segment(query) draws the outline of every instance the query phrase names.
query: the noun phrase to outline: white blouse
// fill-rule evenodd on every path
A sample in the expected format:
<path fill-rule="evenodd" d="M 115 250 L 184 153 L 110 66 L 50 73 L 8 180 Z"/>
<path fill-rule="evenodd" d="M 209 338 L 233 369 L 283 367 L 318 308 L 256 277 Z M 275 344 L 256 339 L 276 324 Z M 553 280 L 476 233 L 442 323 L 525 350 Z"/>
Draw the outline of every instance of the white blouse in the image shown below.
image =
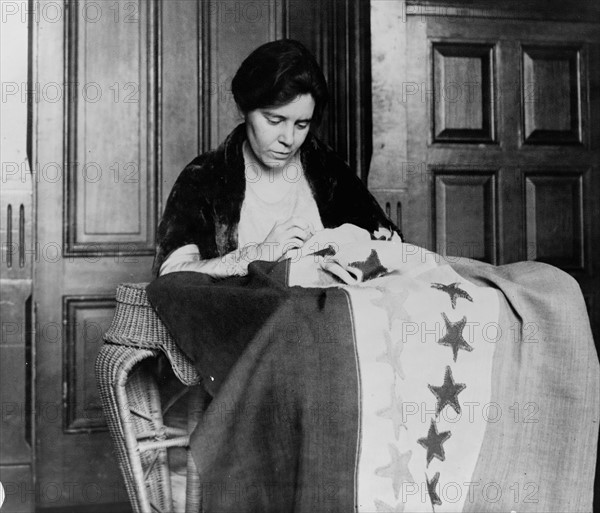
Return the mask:
<path fill-rule="evenodd" d="M 293 181 L 289 181 L 290 186 L 283 196 L 276 200 L 271 202 L 260 197 L 260 193 L 255 184 L 246 182 L 246 192 L 241 209 L 240 220 L 238 227 L 238 243 L 240 247 L 262 243 L 275 224 L 286 220 L 293 216 L 300 216 L 310 222 L 316 231 L 323 229 L 318 209 L 306 177 L 302 174 Z"/>
<path fill-rule="evenodd" d="M 261 188 L 256 180 L 246 174 L 246 190 L 240 213 L 240 221 L 238 227 L 238 249 L 221 257 L 201 260 L 198 246 L 191 244 L 183 246 L 173 251 L 161 266 L 159 274 L 162 275 L 178 271 L 192 271 L 201 272 L 217 277 L 227 277 L 235 275 L 243 275 L 247 273 L 248 259 L 242 257 L 241 250 L 246 247 L 258 245 L 263 242 L 275 224 L 284 221 L 293 215 L 307 219 L 317 231 L 322 230 L 323 226 L 316 203 L 308 182 L 301 168 L 293 166 L 299 173 L 288 173 L 284 184 L 289 185 L 281 196 L 273 201 L 269 201 L 261 196 Z M 255 259 L 268 260 L 267 256 L 254 255 Z M 266 174 L 262 179 L 269 179 Z"/>

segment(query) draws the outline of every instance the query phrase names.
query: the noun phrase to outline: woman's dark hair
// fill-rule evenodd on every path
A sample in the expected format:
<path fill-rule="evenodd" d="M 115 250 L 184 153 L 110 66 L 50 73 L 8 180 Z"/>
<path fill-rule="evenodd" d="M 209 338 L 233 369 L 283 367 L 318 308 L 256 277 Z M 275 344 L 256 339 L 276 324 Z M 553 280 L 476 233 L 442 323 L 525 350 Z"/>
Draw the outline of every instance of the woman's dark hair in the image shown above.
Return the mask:
<path fill-rule="evenodd" d="M 232 81 L 232 90 L 235 101 L 239 109 L 245 114 L 250 111 L 259 108 L 285 105 L 301 94 L 311 94 L 315 102 L 315 107 L 313 115 L 313 122 L 318 125 L 321 119 L 328 97 L 327 85 L 322 72 L 313 55 L 300 42 L 289 39 L 268 42 L 254 50 L 242 63 Z"/>

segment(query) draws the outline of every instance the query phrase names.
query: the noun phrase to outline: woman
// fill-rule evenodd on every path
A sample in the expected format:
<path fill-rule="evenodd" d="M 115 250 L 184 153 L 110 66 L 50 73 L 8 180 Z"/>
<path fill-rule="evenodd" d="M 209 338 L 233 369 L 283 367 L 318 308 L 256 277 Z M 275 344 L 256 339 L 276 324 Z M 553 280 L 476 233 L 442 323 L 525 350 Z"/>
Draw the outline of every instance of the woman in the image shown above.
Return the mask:
<path fill-rule="evenodd" d="M 327 86 L 323 75 L 314 58 L 302 44 L 293 40 L 281 40 L 262 45 L 249 55 L 238 70 L 232 82 L 233 97 L 245 121 L 235 129 L 217 150 L 200 155 L 183 170 L 172 190 L 158 232 L 158 248 L 153 269 L 157 275 L 179 271 L 198 271 L 218 277 L 246 274 L 248 264 L 254 260 L 277 261 L 291 249 L 305 246 L 314 251 L 321 249 L 328 235 L 323 228 L 336 228 L 348 222 L 373 234 L 382 228 L 387 238 L 400 231 L 386 216 L 362 182 L 334 152 L 310 133 L 310 128 L 319 125 L 328 97 Z"/>
<path fill-rule="evenodd" d="M 234 99 L 244 120 L 217 149 L 198 156 L 182 172 L 171 191 L 158 232 L 158 246 L 153 271 L 162 276 L 179 271 L 193 271 L 219 278 L 247 274 L 249 263 L 255 260 L 275 261 L 289 254 L 289 250 L 306 246 L 310 252 L 320 250 L 332 235 L 340 242 L 340 233 L 333 234 L 328 229 L 350 224 L 343 231 L 346 238 L 375 234 L 390 237 L 399 231 L 386 216 L 359 178 L 334 152 L 309 132 L 320 123 L 328 97 L 325 79 L 315 59 L 301 43 L 290 39 L 266 43 L 250 54 L 242 64 L 231 83 Z M 208 391 L 215 397 L 251 338 L 254 327 L 259 328 L 273 310 L 275 293 L 241 299 L 239 305 L 232 296 L 226 306 L 218 300 L 212 301 L 211 291 L 219 295 L 218 287 L 203 294 L 216 308 L 230 309 L 244 315 L 243 304 L 251 303 L 256 308 L 247 316 L 245 329 L 240 334 L 213 337 L 220 342 L 213 344 L 197 336 L 177 278 L 189 283 L 189 277 L 171 275 L 156 295 L 150 294 L 158 310 L 163 313 L 169 307 L 159 308 L 163 301 L 173 306 L 169 291 L 178 297 L 172 329 L 183 351 L 194 361 Z M 271 498 L 265 507 L 272 511 L 280 511 L 281 502 Z M 181 499 L 185 492 L 175 489 L 174 497 Z M 206 461 L 206 450 L 202 449 L 202 462 Z"/>
<path fill-rule="evenodd" d="M 350 265 L 382 260 L 387 274 L 354 287 L 285 286 L 277 272 L 287 266 L 256 264 L 245 278 L 216 281 L 202 274 L 176 273 L 156 279 L 147 289 L 149 299 L 176 340 L 195 365 L 213 399 L 189 440 L 200 477 L 203 509 L 215 513 L 247 512 L 446 511 L 590 511 L 594 460 L 588 448 L 597 446 L 598 362 L 580 290 L 572 277 L 535 261 L 497 267 L 460 260 L 453 264 L 413 245 L 376 243 L 365 244 L 365 260 L 352 259 Z M 361 233 L 379 237 L 382 228 L 390 239 L 397 230 L 353 172 L 308 130 L 320 120 L 327 96 L 324 78 L 313 58 L 300 43 L 287 40 L 262 45 L 244 61 L 233 81 L 233 96 L 245 119 L 218 149 L 198 157 L 183 171 L 171 193 L 160 228 L 155 272 L 196 271 L 218 277 L 246 274 L 249 261 L 260 259 L 274 261 L 287 256 L 291 247 L 316 252 L 335 228 L 349 223 L 352 238 Z M 472 415 L 470 406 L 497 406 L 498 416 Z M 535 326 L 535 340 L 528 340 L 526 326 Z M 489 340 L 489 327 L 496 327 L 497 339 Z"/>

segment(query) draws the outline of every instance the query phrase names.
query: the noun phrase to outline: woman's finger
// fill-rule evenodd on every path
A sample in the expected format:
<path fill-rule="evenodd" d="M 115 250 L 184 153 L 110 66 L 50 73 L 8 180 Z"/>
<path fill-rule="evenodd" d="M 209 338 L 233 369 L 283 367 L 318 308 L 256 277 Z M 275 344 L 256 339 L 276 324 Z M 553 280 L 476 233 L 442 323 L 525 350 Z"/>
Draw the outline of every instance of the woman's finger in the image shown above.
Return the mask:
<path fill-rule="evenodd" d="M 314 234 L 314 227 L 311 222 L 304 218 L 300 216 L 292 216 L 285 222 L 290 224 L 287 226 L 295 226 L 307 230 Z"/>

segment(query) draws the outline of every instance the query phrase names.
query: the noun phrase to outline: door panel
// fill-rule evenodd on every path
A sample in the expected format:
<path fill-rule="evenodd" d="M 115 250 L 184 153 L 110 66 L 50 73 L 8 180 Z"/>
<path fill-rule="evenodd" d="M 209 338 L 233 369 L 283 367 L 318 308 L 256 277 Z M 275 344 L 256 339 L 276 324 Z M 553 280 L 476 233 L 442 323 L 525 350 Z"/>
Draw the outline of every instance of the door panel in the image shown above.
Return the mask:
<path fill-rule="evenodd" d="M 406 95 L 408 159 L 424 171 L 407 175 L 407 192 L 403 210 L 404 232 L 409 240 L 448 255 L 460 255 L 499 264 L 529 259 L 550 263 L 570 273 L 578 280 L 589 306 L 596 300 L 600 286 L 600 270 L 592 257 L 600 246 L 600 231 L 593 218 L 600 211 L 599 160 L 600 124 L 596 107 L 600 90 L 598 85 L 600 25 L 516 20 L 467 19 L 431 16 L 427 17 L 408 17 L 406 30 L 407 58 L 406 80 L 410 84 L 422 84 L 417 93 Z M 590 313 L 595 333 L 600 334 L 600 312 L 592 308 Z"/>
<path fill-rule="evenodd" d="M 62 312 L 64 316 L 63 323 L 65 333 L 63 339 L 63 365 L 64 395 L 65 403 L 63 432 L 71 434 L 90 433 L 94 431 L 106 431 L 106 425 L 102 412 L 102 407 L 97 389 L 94 369 L 95 357 L 102 343 L 103 334 L 108 330 L 114 313 L 115 303 L 113 295 L 106 296 L 63 296 Z"/>
<path fill-rule="evenodd" d="M 548 171 L 537 171 L 525 173 L 525 225 L 528 259 L 542 261 L 570 271 L 585 271 L 589 261 L 585 254 L 584 243 L 584 213 L 583 209 L 584 199 L 583 193 L 584 173 L 576 170 L 569 174 L 559 174 Z M 557 204 L 561 206 L 560 210 L 557 209 Z"/>
<path fill-rule="evenodd" d="M 433 57 L 432 119 L 433 127 L 432 134 L 434 143 L 451 142 L 486 142 L 490 143 L 495 141 L 494 89 L 493 64 L 494 57 L 493 46 L 486 44 L 454 44 L 434 43 L 432 47 Z"/>
<path fill-rule="evenodd" d="M 113 16 L 95 14 L 99 19 L 92 23 L 86 16 L 91 16 L 98 4 L 73 2 L 69 4 L 67 24 L 69 28 L 66 44 L 66 66 L 72 86 L 68 89 L 66 137 L 67 141 L 67 195 L 64 199 L 66 210 L 66 253 L 75 256 L 131 252 L 137 255 L 154 253 L 156 177 L 156 100 L 154 96 L 158 83 L 154 49 L 157 42 L 156 10 L 151 8 L 152 2 L 131 2 L 127 4 L 128 14 L 118 23 Z"/>
<path fill-rule="evenodd" d="M 476 259 L 495 264 L 497 260 L 497 240 L 496 173 L 492 170 L 488 171 L 484 170 L 479 171 L 444 168 L 436 168 L 432 170 L 434 182 L 433 195 L 433 206 L 435 213 L 435 247 L 441 248 L 444 254 Z"/>
<path fill-rule="evenodd" d="M 582 91 L 580 86 L 582 77 L 581 63 L 582 57 L 582 48 L 558 45 L 552 46 L 527 46 L 521 46 L 523 83 L 522 90 L 523 112 L 523 131 L 525 144 L 582 144 L 580 113 L 582 105 Z"/>

